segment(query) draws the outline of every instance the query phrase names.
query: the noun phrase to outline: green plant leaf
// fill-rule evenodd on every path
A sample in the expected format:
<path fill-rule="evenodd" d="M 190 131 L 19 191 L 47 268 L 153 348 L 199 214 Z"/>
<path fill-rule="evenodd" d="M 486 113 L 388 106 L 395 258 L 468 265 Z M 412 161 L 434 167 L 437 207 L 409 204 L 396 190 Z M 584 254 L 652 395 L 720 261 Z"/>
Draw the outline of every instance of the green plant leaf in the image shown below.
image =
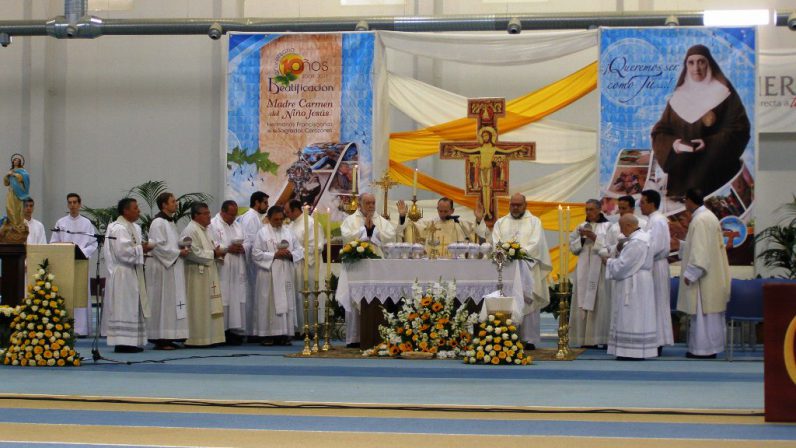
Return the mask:
<path fill-rule="evenodd" d="M 264 172 L 276 175 L 279 167 L 279 165 L 270 160 L 270 153 L 268 152 L 258 150 L 250 154 L 238 147 L 234 147 L 232 151 L 227 154 L 227 163 L 233 163 L 239 166 L 243 166 L 249 164 L 255 165 L 259 172 Z"/>

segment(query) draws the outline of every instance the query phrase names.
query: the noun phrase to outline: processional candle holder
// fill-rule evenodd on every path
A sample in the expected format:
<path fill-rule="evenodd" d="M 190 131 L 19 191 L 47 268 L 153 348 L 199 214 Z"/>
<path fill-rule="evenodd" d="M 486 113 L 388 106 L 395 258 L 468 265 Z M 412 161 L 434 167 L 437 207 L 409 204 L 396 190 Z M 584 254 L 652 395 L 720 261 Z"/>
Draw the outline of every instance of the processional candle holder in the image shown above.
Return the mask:
<path fill-rule="evenodd" d="M 415 225 L 410 226 L 410 243 L 415 243 L 418 239 L 416 233 L 415 235 L 417 229 L 416 224 L 423 216 L 422 209 L 417 206 L 417 196 L 413 194 L 412 203 L 406 215 Z"/>
<path fill-rule="evenodd" d="M 326 295 L 326 304 L 324 312 L 325 321 L 324 324 L 324 342 L 321 350 L 325 352 L 334 348 L 331 343 L 332 323 L 332 311 L 333 303 L 332 299 L 334 291 L 331 288 L 329 280 L 328 278 L 326 281 L 326 288 L 324 291 Z"/>
<path fill-rule="evenodd" d="M 570 304 L 571 290 L 570 292 L 567 279 L 559 279 L 558 289 L 556 293 L 559 299 L 558 334 L 558 349 L 556 356 L 556 360 L 573 360 L 572 353 L 569 347 L 569 322 Z"/>
<path fill-rule="evenodd" d="M 304 334 L 304 347 L 301 355 L 310 356 L 312 353 L 311 344 L 311 340 L 309 335 L 310 329 L 309 319 L 310 315 L 310 299 L 312 292 L 308 288 L 302 291 L 303 298 L 304 314 L 304 324 L 303 328 Z"/>

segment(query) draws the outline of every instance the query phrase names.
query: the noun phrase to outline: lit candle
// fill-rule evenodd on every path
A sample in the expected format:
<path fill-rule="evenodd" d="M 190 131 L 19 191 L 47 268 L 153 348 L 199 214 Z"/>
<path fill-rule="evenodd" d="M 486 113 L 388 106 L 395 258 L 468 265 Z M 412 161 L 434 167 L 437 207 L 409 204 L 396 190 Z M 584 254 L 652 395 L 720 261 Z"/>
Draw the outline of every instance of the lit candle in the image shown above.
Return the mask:
<path fill-rule="evenodd" d="M 307 205 L 303 207 L 304 229 L 304 263 L 303 267 L 304 283 L 304 289 L 309 290 L 309 247 L 309 206 Z"/>
<path fill-rule="evenodd" d="M 570 226 L 571 211 L 569 206 L 567 206 L 566 211 L 565 229 L 566 241 L 568 242 L 569 238 Z M 569 269 L 568 271 L 569 266 L 569 262 L 570 254 L 569 250 L 566 250 L 565 253 L 566 254 L 565 259 L 565 266 L 564 264 L 565 270 L 565 283 L 568 292 Z"/>
<path fill-rule="evenodd" d="M 327 252 L 326 255 L 326 278 L 327 282 L 330 281 L 331 275 L 331 215 L 330 208 L 327 208 L 327 212 L 326 214 L 327 218 L 326 227 L 326 248 Z"/>
<path fill-rule="evenodd" d="M 319 223 L 313 220 L 313 242 L 314 264 L 315 281 L 314 285 L 316 290 L 320 289 L 319 288 L 319 283 L 320 267 L 321 259 L 319 255 L 319 251 L 318 228 Z"/>
<path fill-rule="evenodd" d="M 354 165 L 353 175 L 352 180 L 353 190 L 352 190 L 354 194 L 357 194 L 358 190 L 358 165 Z"/>
<path fill-rule="evenodd" d="M 417 195 L 417 182 L 418 174 L 418 170 L 417 167 L 414 171 L 413 176 L 413 197 L 416 197 Z"/>

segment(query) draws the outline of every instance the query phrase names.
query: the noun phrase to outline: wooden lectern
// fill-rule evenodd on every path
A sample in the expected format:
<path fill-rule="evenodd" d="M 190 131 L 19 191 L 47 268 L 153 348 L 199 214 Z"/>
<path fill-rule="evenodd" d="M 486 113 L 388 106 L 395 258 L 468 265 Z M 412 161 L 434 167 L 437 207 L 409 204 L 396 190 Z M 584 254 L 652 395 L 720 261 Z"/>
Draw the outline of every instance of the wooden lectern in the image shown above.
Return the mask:
<path fill-rule="evenodd" d="M 88 289 L 88 260 L 77 245 L 70 243 L 55 243 L 40 245 L 27 244 L 27 264 L 29 285 L 33 282 L 32 277 L 44 259 L 48 259 L 51 273 L 55 275 L 54 282 L 59 289 L 59 294 L 65 299 L 65 306 L 70 316 L 74 317 L 73 309 L 76 307 L 81 308 L 87 307 Z"/>

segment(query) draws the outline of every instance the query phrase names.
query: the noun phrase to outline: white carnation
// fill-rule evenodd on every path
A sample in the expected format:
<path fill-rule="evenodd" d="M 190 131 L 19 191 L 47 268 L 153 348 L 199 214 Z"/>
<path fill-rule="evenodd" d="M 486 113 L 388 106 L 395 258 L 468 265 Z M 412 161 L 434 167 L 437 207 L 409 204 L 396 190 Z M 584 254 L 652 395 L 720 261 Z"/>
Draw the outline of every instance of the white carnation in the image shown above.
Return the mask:
<path fill-rule="evenodd" d="M 512 340 L 515 341 L 518 339 L 518 338 L 517 334 L 512 334 L 511 337 Z"/>
<path fill-rule="evenodd" d="M 46 282 L 44 286 L 46 287 L 44 288 L 49 290 L 51 288 L 51 284 L 50 282 Z"/>
<path fill-rule="evenodd" d="M 50 281 L 54 280 L 55 277 L 54 274 L 50 273 L 49 275 L 48 273 L 47 279 Z"/>
<path fill-rule="evenodd" d="M 365 250 L 364 247 L 360 246 L 356 248 L 356 251 L 359 253 L 364 253 Z"/>
<path fill-rule="evenodd" d="M 514 256 L 516 252 L 515 249 L 512 248 L 511 250 L 510 248 L 508 252 L 510 256 Z"/>

